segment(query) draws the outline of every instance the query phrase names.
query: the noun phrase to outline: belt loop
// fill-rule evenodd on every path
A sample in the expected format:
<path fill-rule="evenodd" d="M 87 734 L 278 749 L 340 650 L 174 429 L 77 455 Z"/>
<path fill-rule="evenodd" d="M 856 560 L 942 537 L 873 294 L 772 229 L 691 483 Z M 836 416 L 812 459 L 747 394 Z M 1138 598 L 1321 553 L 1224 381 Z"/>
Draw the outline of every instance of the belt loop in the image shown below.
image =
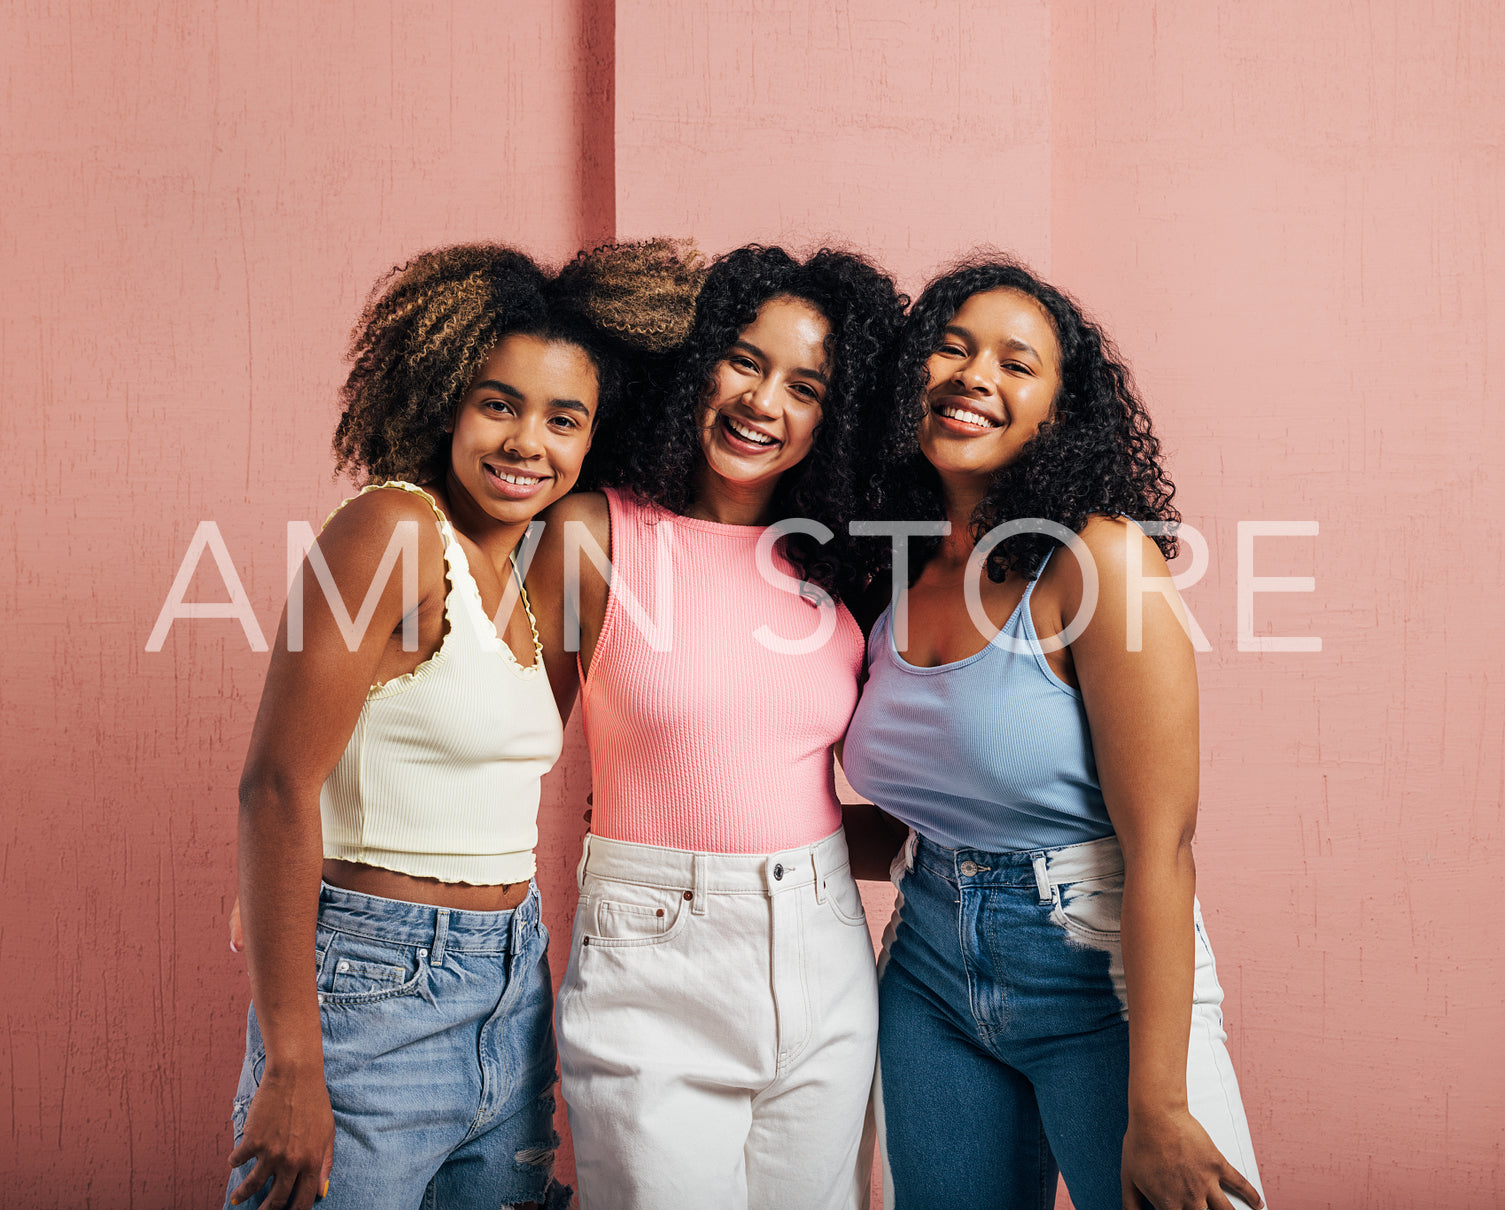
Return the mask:
<path fill-rule="evenodd" d="M 583 879 L 587 869 L 591 838 L 591 834 L 588 830 L 583 839 L 581 857 L 577 866 L 577 891 L 583 890 Z"/>
<path fill-rule="evenodd" d="M 708 854 L 692 853 L 692 883 L 693 887 L 692 914 L 699 915 L 706 915 L 708 910 L 708 898 L 706 890 L 706 863 Z"/>
<path fill-rule="evenodd" d="M 905 871 L 913 871 L 915 867 L 919 834 L 915 829 L 911 828 L 903 848 L 904 864 Z"/>
<path fill-rule="evenodd" d="M 1054 898 L 1053 888 L 1048 871 L 1047 858 L 1045 852 L 1039 852 L 1032 855 L 1032 864 L 1040 903 L 1052 902 Z"/>
<path fill-rule="evenodd" d="M 820 845 L 811 846 L 810 856 L 814 877 L 815 896 L 817 903 L 824 904 L 826 897 L 826 886 L 828 866 L 827 856 Z"/>
<path fill-rule="evenodd" d="M 430 965 L 437 967 L 442 966 L 450 917 L 450 908 L 439 908 L 436 912 L 436 918 L 434 936 L 429 957 Z"/>

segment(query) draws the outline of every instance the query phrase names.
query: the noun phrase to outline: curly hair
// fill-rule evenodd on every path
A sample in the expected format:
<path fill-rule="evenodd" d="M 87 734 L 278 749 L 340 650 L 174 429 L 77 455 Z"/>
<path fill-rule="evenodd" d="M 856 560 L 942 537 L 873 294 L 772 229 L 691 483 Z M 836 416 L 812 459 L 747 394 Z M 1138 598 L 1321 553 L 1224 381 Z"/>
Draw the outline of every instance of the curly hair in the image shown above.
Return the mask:
<path fill-rule="evenodd" d="M 944 515 L 939 476 L 916 448 L 916 431 L 925 411 L 929 359 L 956 312 L 972 295 L 998 289 L 1014 290 L 1034 300 L 1048 316 L 1061 350 L 1060 385 L 1051 416 L 1015 459 L 997 471 L 971 519 L 972 537 L 979 541 L 990 529 L 1015 518 L 1043 518 L 1079 533 L 1090 517 L 1099 514 L 1178 523 L 1181 516 L 1172 503 L 1174 488 L 1162 464 L 1161 448 L 1129 371 L 1113 343 L 1070 296 L 1039 279 L 1022 263 L 1010 257 L 980 256 L 963 261 L 929 283 L 907 316 L 899 343 L 888 450 L 899 455 L 889 461 L 875 493 L 877 507 L 889 517 L 926 518 Z M 1032 579 L 1047 554 L 1061 543 L 1047 535 L 1026 533 L 1004 540 L 989 553 L 987 568 L 991 581 L 1001 582 L 1011 570 Z M 913 577 L 939 546 L 939 539 L 917 540 Z M 1154 537 L 1167 559 L 1176 555 L 1177 543 L 1173 533 Z"/>
<path fill-rule="evenodd" d="M 801 579 L 842 599 L 850 597 L 866 577 L 846 524 L 863 511 L 867 487 L 880 462 L 882 432 L 877 408 L 891 368 L 894 344 L 907 299 L 898 292 L 891 278 L 860 255 L 824 247 L 801 262 L 779 247 L 748 245 L 718 257 L 706 276 L 691 329 L 641 424 L 622 432 L 611 482 L 673 513 L 683 513 L 692 505 L 701 455 L 701 411 L 713 370 L 765 302 L 778 297 L 796 298 L 816 307 L 830 325 L 827 347 L 832 373 L 810 454 L 780 477 L 772 501 L 773 521 L 802 517 L 819 521 L 835 533 L 824 545 L 804 533 L 785 535 L 781 548 Z"/>
<path fill-rule="evenodd" d="M 672 349 L 688 328 L 704 269 L 701 255 L 683 241 L 656 240 L 602 247 L 582 254 L 553 276 L 520 250 L 496 244 L 467 244 L 427 251 L 388 273 L 376 285 L 353 332 L 349 352 L 352 367 L 341 391 L 342 413 L 333 439 L 337 474 L 348 473 L 366 481 L 402 479 L 426 482 L 443 476 L 451 437 L 444 427 L 493 349 L 507 336 L 521 334 L 577 345 L 593 363 L 598 381 L 597 425 L 609 424 L 628 388 L 642 377 L 646 363 Z"/>

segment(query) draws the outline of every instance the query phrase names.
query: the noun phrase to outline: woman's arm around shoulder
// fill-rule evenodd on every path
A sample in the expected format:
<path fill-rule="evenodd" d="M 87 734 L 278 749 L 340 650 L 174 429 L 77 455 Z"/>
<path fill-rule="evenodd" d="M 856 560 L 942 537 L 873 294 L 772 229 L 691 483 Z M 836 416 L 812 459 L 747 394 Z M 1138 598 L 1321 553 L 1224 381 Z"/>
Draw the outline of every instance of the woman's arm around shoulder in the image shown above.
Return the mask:
<path fill-rule="evenodd" d="M 1123 853 L 1125 867 L 1121 935 L 1130 1031 L 1129 1122 L 1123 1150 L 1123 1194 L 1125 1207 L 1152 1205 L 1162 1210 L 1209 1207 L 1230 1210 L 1224 1188 L 1259 1207 L 1258 1193 L 1223 1157 L 1189 1111 L 1186 1080 L 1193 979 L 1195 870 L 1191 847 L 1197 814 L 1199 769 L 1198 698 L 1195 663 L 1184 610 L 1159 547 L 1126 519 L 1093 517 L 1080 533 L 1097 583 L 1094 605 L 1090 572 L 1064 553 L 1051 561 L 1046 591 L 1070 623 L 1088 606 L 1091 618 L 1069 647 L 1071 667 L 1086 710 L 1102 793 Z"/>
<path fill-rule="evenodd" d="M 528 592 L 534 603 L 546 667 L 561 717 L 568 719 L 580 685 L 575 653 L 581 654 L 581 664 L 587 671 L 604 618 L 608 588 L 605 570 L 591 556 L 598 550 L 603 562 L 611 557 L 609 506 L 604 493 L 579 493 L 567 495 L 541 514 L 542 533 L 527 569 Z"/>
<path fill-rule="evenodd" d="M 233 1192 L 237 1201 L 246 1199 L 269 1179 L 275 1181 L 266 1207 L 307 1210 L 329 1175 L 335 1126 L 323 1077 L 321 1033 L 313 957 L 323 847 L 319 810 L 320 788 L 345 749 L 372 684 L 386 660 L 413 667 L 440 642 L 445 586 L 442 538 L 429 505 L 411 492 L 368 491 L 335 514 L 301 569 L 301 644 L 289 649 L 289 611 L 284 609 L 240 785 L 239 888 L 253 1001 L 266 1049 L 266 1066 L 229 1166 L 256 1159 L 251 1175 Z M 403 619 L 410 613 L 424 617 L 418 652 L 399 648 Z M 381 584 L 377 578 L 391 541 L 407 548 Z M 416 595 L 400 561 L 417 556 Z M 372 610 L 363 628 L 350 628 L 365 610 L 362 602 Z M 341 607 L 330 605 L 329 586 L 340 594 Z M 328 572 L 320 577 L 315 560 Z"/>

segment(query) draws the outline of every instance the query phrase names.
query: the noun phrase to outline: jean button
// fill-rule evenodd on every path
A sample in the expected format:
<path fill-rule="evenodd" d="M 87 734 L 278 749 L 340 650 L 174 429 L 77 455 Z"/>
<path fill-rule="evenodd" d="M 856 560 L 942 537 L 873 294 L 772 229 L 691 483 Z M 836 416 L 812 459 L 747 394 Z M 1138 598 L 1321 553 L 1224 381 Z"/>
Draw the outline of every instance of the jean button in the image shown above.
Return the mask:
<path fill-rule="evenodd" d="M 978 873 L 979 868 L 977 864 L 969 859 L 960 863 L 959 869 L 961 874 L 968 877 L 973 876 Z"/>
<path fill-rule="evenodd" d="M 781 880 L 784 874 L 784 867 L 780 864 L 776 864 L 773 872 L 776 880 Z"/>

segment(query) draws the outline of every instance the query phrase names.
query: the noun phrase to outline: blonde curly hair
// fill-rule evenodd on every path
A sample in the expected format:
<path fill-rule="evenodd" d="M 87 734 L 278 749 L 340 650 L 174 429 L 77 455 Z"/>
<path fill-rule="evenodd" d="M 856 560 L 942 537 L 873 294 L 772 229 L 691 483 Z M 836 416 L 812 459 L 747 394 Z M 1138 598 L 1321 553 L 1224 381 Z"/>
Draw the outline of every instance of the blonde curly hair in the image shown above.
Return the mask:
<path fill-rule="evenodd" d="M 687 241 L 656 239 L 602 246 L 579 254 L 557 274 L 550 274 L 522 251 L 498 244 L 465 244 L 426 251 L 388 273 L 376 284 L 353 331 L 349 351 L 351 370 L 341 390 L 342 413 L 333 438 L 337 472 L 366 482 L 398 478 L 426 483 L 442 476 L 450 447 L 446 424 L 493 349 L 508 335 L 525 334 L 580 346 L 596 368 L 599 387 L 598 422 L 614 412 L 628 386 L 652 378 L 652 364 L 680 346 L 689 330 L 706 268 L 705 258 Z"/>

